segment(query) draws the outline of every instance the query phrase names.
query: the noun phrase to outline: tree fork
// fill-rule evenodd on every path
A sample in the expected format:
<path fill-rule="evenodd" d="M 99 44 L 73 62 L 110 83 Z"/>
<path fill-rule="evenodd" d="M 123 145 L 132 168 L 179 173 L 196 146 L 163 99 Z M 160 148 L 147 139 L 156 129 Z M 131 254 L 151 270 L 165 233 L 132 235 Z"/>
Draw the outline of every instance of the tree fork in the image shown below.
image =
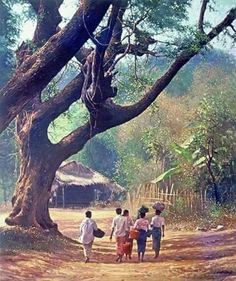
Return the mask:
<path fill-rule="evenodd" d="M 43 47 L 27 59 L 22 64 L 16 71 L 11 80 L 5 85 L 0 92 L 0 134 L 35 95 L 45 88 L 51 80 L 64 66 L 78 51 L 85 43 L 101 21 L 106 13 L 112 1 L 100 0 L 102 1 L 88 1 L 86 8 L 84 8 L 82 4 L 66 27 L 62 30 L 50 38 Z"/>

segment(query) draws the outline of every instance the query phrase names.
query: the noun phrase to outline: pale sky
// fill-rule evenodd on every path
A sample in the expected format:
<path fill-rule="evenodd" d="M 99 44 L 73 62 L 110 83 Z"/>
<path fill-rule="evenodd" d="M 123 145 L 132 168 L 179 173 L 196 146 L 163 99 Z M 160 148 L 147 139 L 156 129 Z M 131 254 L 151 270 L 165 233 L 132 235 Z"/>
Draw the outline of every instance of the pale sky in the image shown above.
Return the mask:
<path fill-rule="evenodd" d="M 216 10 L 214 13 L 207 11 L 205 17 L 205 18 L 210 20 L 210 23 L 214 25 L 222 20 L 222 18 L 226 15 L 230 8 L 236 6 L 236 0 L 215 0 L 216 4 L 215 6 Z M 60 9 L 61 14 L 65 20 L 61 25 L 62 26 L 72 17 L 78 5 L 79 0 L 65 0 L 63 4 Z M 22 40 L 31 39 L 33 35 L 35 27 L 35 22 L 31 21 L 26 21 L 28 22 L 24 23 L 20 37 L 20 43 Z M 201 0 L 193 0 L 192 6 L 189 10 L 189 22 L 192 24 L 196 24 L 198 19 L 199 9 L 201 4 Z M 236 46 L 232 47 L 229 43 L 227 46 L 223 46 L 221 42 L 214 42 L 214 46 L 221 49 L 227 50 L 231 53 L 236 54 Z M 20 12 L 21 7 L 19 4 L 16 9 Z"/>
<path fill-rule="evenodd" d="M 72 17 L 76 10 L 79 1 L 77 0 L 65 0 L 63 4 L 61 5 L 60 10 L 62 17 L 68 20 Z M 21 42 L 23 40 L 32 39 L 34 31 L 36 26 L 36 22 L 32 21 L 28 21 L 26 22 L 25 22 L 22 28 L 22 31 L 20 37 Z M 17 5 L 18 12 L 21 8 L 21 5 Z M 61 26 L 65 25 L 65 21 L 61 23 Z"/>

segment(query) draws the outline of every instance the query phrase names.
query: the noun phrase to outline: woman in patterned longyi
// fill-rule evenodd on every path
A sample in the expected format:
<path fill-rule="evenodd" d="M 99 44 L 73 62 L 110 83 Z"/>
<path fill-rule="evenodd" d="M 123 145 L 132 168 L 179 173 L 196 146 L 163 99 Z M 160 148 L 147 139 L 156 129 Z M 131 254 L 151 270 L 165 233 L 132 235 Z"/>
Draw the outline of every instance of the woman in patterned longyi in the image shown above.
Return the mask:
<path fill-rule="evenodd" d="M 138 261 L 144 262 L 144 256 L 146 248 L 147 234 L 147 232 L 149 228 L 149 221 L 145 218 L 146 214 L 144 213 L 140 213 L 140 218 L 136 220 L 135 225 L 134 223 L 134 228 L 138 230 L 139 232 L 139 236 L 137 240 L 138 250 Z"/>

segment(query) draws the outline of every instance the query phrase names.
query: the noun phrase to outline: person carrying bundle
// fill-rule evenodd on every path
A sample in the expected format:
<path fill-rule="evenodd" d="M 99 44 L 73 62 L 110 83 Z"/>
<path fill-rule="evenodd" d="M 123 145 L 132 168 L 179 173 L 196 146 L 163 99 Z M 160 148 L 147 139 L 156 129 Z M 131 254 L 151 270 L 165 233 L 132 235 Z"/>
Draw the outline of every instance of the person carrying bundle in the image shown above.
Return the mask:
<path fill-rule="evenodd" d="M 91 219 L 92 215 L 92 212 L 90 211 L 86 211 L 85 215 L 86 217 L 82 222 L 80 226 L 79 233 L 80 238 L 80 242 L 82 243 L 84 251 L 85 263 L 89 262 L 90 257 L 92 249 L 92 247 L 94 239 L 94 231 L 96 231 L 98 229 L 95 221 Z"/>

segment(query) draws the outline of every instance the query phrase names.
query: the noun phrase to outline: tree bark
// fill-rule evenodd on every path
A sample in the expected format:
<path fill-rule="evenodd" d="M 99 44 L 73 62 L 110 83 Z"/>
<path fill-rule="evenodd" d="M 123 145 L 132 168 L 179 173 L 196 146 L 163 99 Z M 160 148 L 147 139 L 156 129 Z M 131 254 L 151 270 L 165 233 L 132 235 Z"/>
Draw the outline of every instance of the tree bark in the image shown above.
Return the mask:
<path fill-rule="evenodd" d="M 209 174 L 213 185 L 213 190 L 215 198 L 216 204 L 217 204 L 221 203 L 221 199 L 219 191 L 216 177 L 212 168 L 212 163 L 213 163 L 215 147 L 214 146 L 214 141 L 211 137 L 208 141 L 207 148 L 207 159 L 206 164 L 208 171 Z"/>
<path fill-rule="evenodd" d="M 23 118 L 18 123 L 18 141 L 20 149 L 20 173 L 12 200 L 13 209 L 8 218 L 5 220 L 8 225 L 17 225 L 25 227 L 41 227 L 46 229 L 55 228 L 56 226 L 51 219 L 49 213 L 48 204 L 51 194 L 51 186 L 56 172 L 61 162 L 61 158 L 57 157 L 54 146 L 49 141 L 45 129 L 34 120 L 32 115 L 29 114 Z"/>
<path fill-rule="evenodd" d="M 56 226 L 51 219 L 49 214 L 48 205 L 51 193 L 51 187 L 57 168 L 53 162 L 51 165 L 45 164 L 45 159 L 42 158 L 40 161 L 32 161 L 29 165 L 26 157 L 25 159 L 23 156 L 22 163 L 22 170 L 24 170 L 24 174 L 21 173 L 20 177 L 17 183 L 16 189 L 12 199 L 13 209 L 8 218 L 5 220 L 8 225 L 17 225 L 25 227 L 41 227 L 45 229 L 55 228 Z"/>
<path fill-rule="evenodd" d="M 212 169 L 211 164 L 212 163 L 211 160 L 213 159 L 209 159 L 207 163 L 207 167 L 209 174 L 210 175 L 213 186 L 213 190 L 215 198 L 215 200 L 216 204 L 220 204 L 221 203 L 221 199 L 218 186 L 216 178 L 214 175 L 214 173 Z"/>

